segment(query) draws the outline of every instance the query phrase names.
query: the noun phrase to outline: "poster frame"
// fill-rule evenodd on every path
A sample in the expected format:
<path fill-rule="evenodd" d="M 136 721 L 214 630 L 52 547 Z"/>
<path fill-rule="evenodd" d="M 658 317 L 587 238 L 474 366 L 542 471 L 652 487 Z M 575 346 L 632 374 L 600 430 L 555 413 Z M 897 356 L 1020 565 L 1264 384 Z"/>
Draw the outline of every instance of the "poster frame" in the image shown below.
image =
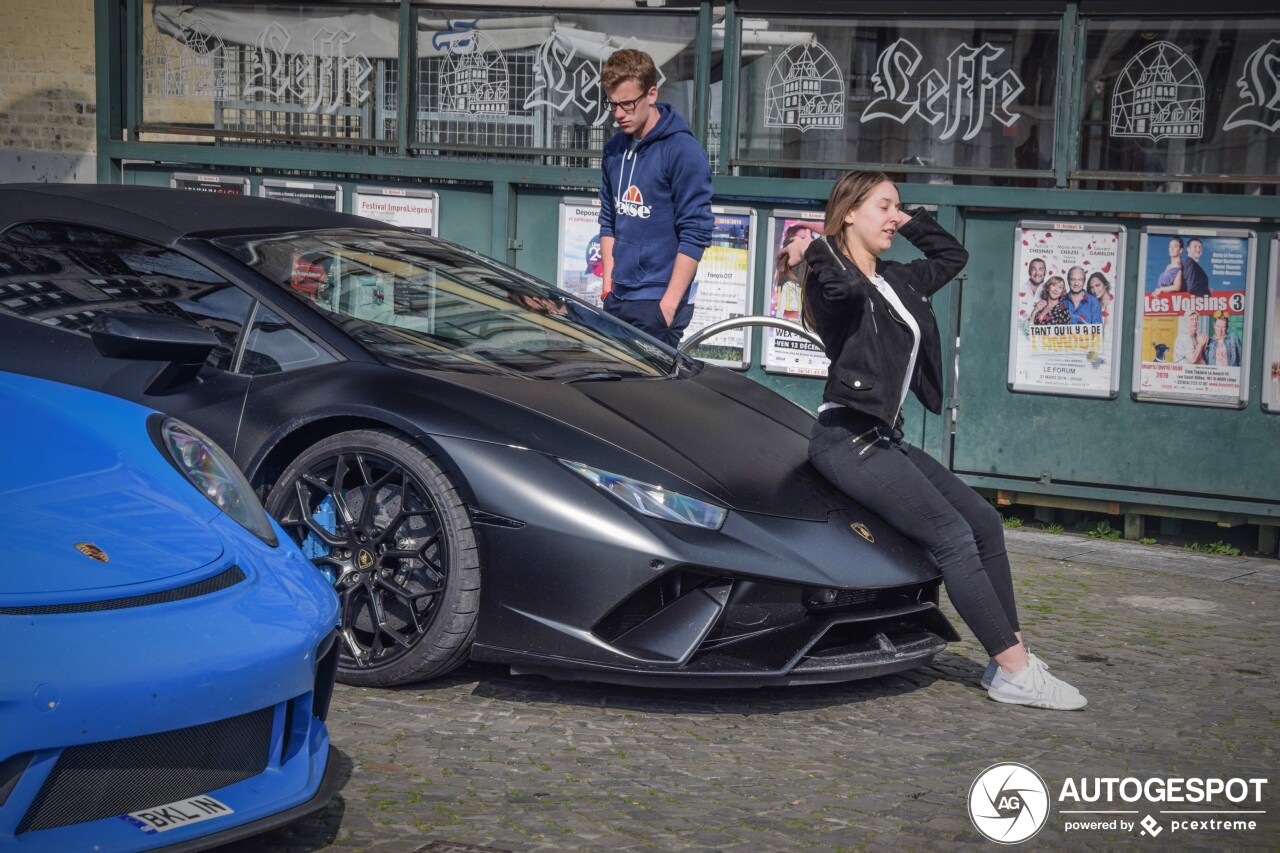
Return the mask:
<path fill-rule="evenodd" d="M 245 177 L 187 172 L 176 172 L 170 174 L 169 187 L 174 188 L 180 188 L 195 191 L 200 191 L 195 187 L 181 187 L 179 183 L 184 181 L 201 185 L 233 186 L 238 187 L 241 195 L 248 195 L 250 191 L 250 179 Z"/>
<path fill-rule="evenodd" d="M 343 195 L 342 186 L 335 182 L 300 181 L 289 179 L 263 178 L 259 186 L 259 196 L 263 198 L 276 198 L 271 193 L 272 189 L 279 188 L 319 191 L 332 194 L 334 198 L 334 205 L 332 209 L 336 212 L 343 212 Z M 277 199 L 290 203 L 302 203 L 286 199 Z M 330 208 L 320 208 L 313 205 L 306 205 L 326 210 Z"/>
<path fill-rule="evenodd" d="M 1239 410 L 1247 407 L 1250 376 L 1253 315 L 1254 279 L 1256 272 L 1257 235 L 1253 230 L 1214 227 L 1145 225 L 1141 228 L 1138 271 L 1134 293 L 1134 329 L 1131 395 L 1135 401 Z M 1146 283 L 1142 277 L 1147 267 L 1150 239 L 1152 235 L 1209 238 L 1241 238 L 1247 243 L 1242 300 L 1244 315 L 1242 330 L 1240 376 L 1236 398 L 1177 392 L 1142 391 L 1144 302 L 1146 293 Z"/>
<path fill-rule="evenodd" d="M 1280 268 L 1280 232 L 1271 237 L 1269 252 L 1269 275 L 1266 282 L 1267 296 L 1265 302 L 1266 320 L 1262 354 L 1263 364 L 1260 399 L 1262 410 L 1269 413 L 1280 413 L 1280 337 Z"/>
<path fill-rule="evenodd" d="M 703 341 L 687 350 L 686 354 L 705 362 L 739 371 L 747 371 L 753 360 L 753 336 L 747 327 L 727 331 Z M 756 208 L 712 205 L 712 216 L 745 216 L 748 221 L 748 236 L 746 252 L 746 278 L 743 289 L 742 312 L 739 316 L 752 316 L 756 290 L 756 267 L 755 260 L 758 241 L 759 215 Z M 740 338 L 742 355 L 740 360 L 714 358 L 698 354 L 727 336 Z M 698 313 L 695 308 L 694 319 L 684 332 L 684 337 L 690 337 L 701 329 L 730 316 L 714 318 L 706 323 L 695 325 Z M 702 280 L 703 268 L 700 262 L 698 276 L 699 299 L 705 284 Z M 737 348 L 738 344 L 718 344 Z"/>
<path fill-rule="evenodd" d="M 437 236 L 439 232 L 440 206 L 439 194 L 435 190 L 419 189 L 403 189 L 399 187 L 368 185 L 357 185 L 351 192 L 351 214 L 356 215 L 363 215 L 358 212 L 360 196 L 392 198 L 408 198 L 430 200 L 431 210 L 429 231 L 423 231 L 420 227 L 399 223 L 394 217 L 378 221 L 429 236 Z"/>
<path fill-rule="evenodd" d="M 600 207 L 599 196 L 562 196 L 559 201 L 557 216 L 556 274 L 554 283 L 556 287 L 598 308 L 602 307 L 598 288 L 589 299 L 581 293 L 569 290 L 565 287 L 568 270 L 565 261 L 566 244 L 568 239 L 568 228 L 566 210 L 571 207 L 591 207 L 598 211 Z"/>
<path fill-rule="evenodd" d="M 765 299 L 761 311 L 763 315 L 770 316 L 769 303 L 774 286 L 774 252 L 779 249 L 781 223 L 787 220 L 801 220 L 815 222 L 818 232 L 822 232 L 825 219 L 825 211 L 812 209 L 776 209 L 770 212 L 767 232 L 768 246 L 765 261 L 766 273 L 769 277 L 764 286 Z M 763 329 L 761 355 L 761 369 L 767 374 L 824 379 L 827 375 L 827 367 L 807 369 L 789 366 L 781 366 L 770 360 L 773 339 L 780 334 L 780 330 L 767 327 Z M 830 364 L 825 355 L 820 352 L 814 357 L 826 364 Z"/>
<path fill-rule="evenodd" d="M 1013 275 L 1012 279 L 1007 364 L 1007 387 L 1009 392 L 1112 400 L 1120 396 L 1122 341 L 1124 335 L 1125 297 L 1124 291 L 1127 285 L 1127 255 L 1128 227 L 1117 223 L 1085 221 L 1057 221 L 1033 219 L 1013 222 Z M 1020 329 L 1018 283 L 1024 273 L 1021 261 L 1019 235 L 1026 229 L 1076 234 L 1089 233 L 1114 234 L 1116 238 L 1116 267 L 1112 277 L 1112 308 L 1110 349 L 1106 354 L 1111 367 L 1107 389 L 1074 388 L 1018 381 L 1018 344 Z"/>

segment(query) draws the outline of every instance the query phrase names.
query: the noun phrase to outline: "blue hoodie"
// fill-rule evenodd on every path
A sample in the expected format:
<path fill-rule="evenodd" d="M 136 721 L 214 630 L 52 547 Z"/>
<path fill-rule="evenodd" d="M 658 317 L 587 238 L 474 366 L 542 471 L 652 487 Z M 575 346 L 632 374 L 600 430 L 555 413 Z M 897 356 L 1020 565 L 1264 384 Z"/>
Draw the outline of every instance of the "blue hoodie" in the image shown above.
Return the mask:
<path fill-rule="evenodd" d="M 632 137 L 621 131 L 607 142 L 603 151 L 599 223 L 601 235 L 615 238 L 613 276 L 614 294 L 623 299 L 659 299 L 664 295 L 671 276 L 677 252 L 699 261 L 711 241 L 713 218 L 711 210 L 712 188 L 709 161 L 684 120 L 667 103 L 656 104 L 660 117 L 655 127 L 631 149 Z M 692 302 L 696 286 L 690 286 L 688 298 Z"/>

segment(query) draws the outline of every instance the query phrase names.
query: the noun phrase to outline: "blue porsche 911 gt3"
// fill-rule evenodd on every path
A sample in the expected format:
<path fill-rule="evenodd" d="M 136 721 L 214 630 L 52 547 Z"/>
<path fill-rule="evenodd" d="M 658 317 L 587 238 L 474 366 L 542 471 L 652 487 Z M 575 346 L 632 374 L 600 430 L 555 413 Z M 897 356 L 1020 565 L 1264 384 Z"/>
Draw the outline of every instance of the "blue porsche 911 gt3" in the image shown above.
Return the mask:
<path fill-rule="evenodd" d="M 0 373 L 0 471 L 0 516 L 6 520 L 6 555 L 0 566 L 0 831 L 0 849 L 20 851 L 202 849 L 260 832 L 325 806 L 334 790 L 335 763 L 324 721 L 336 671 L 337 598 L 328 583 L 271 521 L 233 463 L 212 441 L 180 421 L 107 395 L 29 377 Z"/>

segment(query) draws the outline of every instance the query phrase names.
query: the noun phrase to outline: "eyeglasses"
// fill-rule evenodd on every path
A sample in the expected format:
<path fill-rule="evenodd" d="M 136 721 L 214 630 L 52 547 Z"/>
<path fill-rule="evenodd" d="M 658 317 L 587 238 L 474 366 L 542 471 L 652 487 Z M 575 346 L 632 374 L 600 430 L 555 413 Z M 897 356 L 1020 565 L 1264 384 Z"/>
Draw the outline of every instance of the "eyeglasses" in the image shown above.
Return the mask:
<path fill-rule="evenodd" d="M 634 112 L 639 103 L 647 98 L 648 92 L 638 97 L 633 99 L 622 101 L 605 100 L 611 112 L 620 108 L 627 114 Z"/>

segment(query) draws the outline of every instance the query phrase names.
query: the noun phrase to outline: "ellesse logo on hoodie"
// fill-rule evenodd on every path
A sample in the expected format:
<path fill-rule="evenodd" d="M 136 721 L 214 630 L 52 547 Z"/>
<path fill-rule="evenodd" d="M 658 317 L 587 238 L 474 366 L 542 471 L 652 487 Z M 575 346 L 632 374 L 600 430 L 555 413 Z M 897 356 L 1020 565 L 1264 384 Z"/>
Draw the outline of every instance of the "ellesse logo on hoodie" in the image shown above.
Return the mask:
<path fill-rule="evenodd" d="M 650 217 L 652 208 L 644 204 L 644 200 L 641 192 L 637 186 L 631 184 L 621 198 L 615 199 L 615 210 L 617 214 L 645 219 Z"/>

